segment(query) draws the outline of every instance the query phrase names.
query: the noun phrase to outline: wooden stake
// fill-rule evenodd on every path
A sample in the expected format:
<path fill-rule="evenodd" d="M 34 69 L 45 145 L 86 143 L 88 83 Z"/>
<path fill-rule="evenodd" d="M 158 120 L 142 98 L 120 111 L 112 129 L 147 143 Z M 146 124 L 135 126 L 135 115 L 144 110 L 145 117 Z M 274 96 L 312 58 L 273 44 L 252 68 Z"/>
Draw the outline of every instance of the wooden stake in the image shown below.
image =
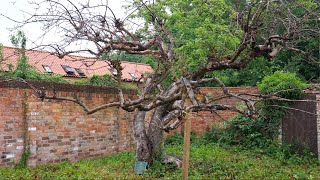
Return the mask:
<path fill-rule="evenodd" d="M 187 118 L 184 124 L 184 148 L 183 153 L 182 170 L 182 178 L 183 180 L 187 180 L 188 178 L 188 169 L 189 161 L 190 143 L 191 125 L 191 119 L 189 118 Z"/>

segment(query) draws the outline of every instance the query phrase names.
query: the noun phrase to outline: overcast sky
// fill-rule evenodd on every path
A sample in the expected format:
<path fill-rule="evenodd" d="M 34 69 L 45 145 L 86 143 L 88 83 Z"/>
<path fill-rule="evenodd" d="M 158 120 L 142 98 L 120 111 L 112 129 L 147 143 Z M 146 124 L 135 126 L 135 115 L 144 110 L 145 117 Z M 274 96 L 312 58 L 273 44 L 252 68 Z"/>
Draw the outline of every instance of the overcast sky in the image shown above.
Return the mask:
<path fill-rule="evenodd" d="M 28 2 L 32 1 L 39 2 L 44 0 L 1 0 L 0 13 L 13 19 L 19 21 L 23 20 L 27 15 L 23 11 L 30 13 L 34 12 L 34 6 L 28 3 Z M 12 46 L 10 40 L 10 35 L 15 33 L 15 29 L 10 31 L 10 28 L 14 28 L 16 23 L 0 15 L 0 43 L 6 46 Z M 22 30 L 24 31 L 28 39 L 27 46 L 29 48 L 33 47 L 32 41 L 36 40 L 42 32 L 39 25 L 34 24 L 23 28 Z M 123 17 L 125 12 L 121 7 L 124 3 L 125 0 L 109 0 L 109 5 L 115 13 L 117 17 Z M 41 40 L 44 44 L 48 44 L 53 41 L 57 40 L 55 36 L 48 37 L 48 36 Z M 85 2 L 87 0 L 74 0 L 71 2 L 76 3 L 80 1 Z M 102 0 L 91 0 L 91 2 L 99 2 Z M 39 43 L 39 39 L 38 41 L 37 43 Z"/>

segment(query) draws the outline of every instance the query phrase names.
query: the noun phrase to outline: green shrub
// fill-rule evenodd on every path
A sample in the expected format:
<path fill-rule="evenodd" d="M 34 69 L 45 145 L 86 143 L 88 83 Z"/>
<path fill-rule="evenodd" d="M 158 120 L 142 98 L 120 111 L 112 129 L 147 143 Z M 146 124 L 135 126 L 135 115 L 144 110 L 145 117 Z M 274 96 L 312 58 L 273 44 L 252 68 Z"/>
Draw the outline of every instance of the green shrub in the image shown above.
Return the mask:
<path fill-rule="evenodd" d="M 273 75 L 266 76 L 258 86 L 261 93 L 266 94 L 270 94 L 272 93 L 279 97 L 294 100 L 302 98 L 304 94 L 303 90 L 308 86 L 304 82 L 293 73 L 276 71 Z M 290 101 L 272 100 L 265 100 L 259 104 L 261 110 L 261 114 L 269 125 L 267 127 L 271 128 L 271 132 L 274 131 L 274 138 L 278 133 L 278 128 L 284 115 L 285 115 L 286 109 L 290 104 Z"/>
<path fill-rule="evenodd" d="M 303 89 L 304 89 L 308 86 L 303 82 L 293 73 L 277 71 L 273 74 L 265 77 L 264 78 L 261 83 L 258 84 L 259 91 L 262 93 L 267 94 L 275 93 L 278 96 L 289 99 L 299 99 L 302 97 L 303 93 Z"/>
<path fill-rule="evenodd" d="M 210 131 L 205 134 L 205 140 L 208 142 L 221 142 L 225 144 L 240 144 L 249 147 L 259 147 L 261 148 L 269 146 L 277 137 L 280 123 L 285 113 L 285 109 L 289 104 L 288 102 L 277 100 L 265 100 L 257 104 L 261 110 L 260 112 L 261 116 L 255 120 L 244 116 L 240 115 L 228 121 L 226 121 L 223 128 L 216 128 Z M 303 90 L 308 86 L 292 73 L 281 72 L 277 71 L 272 75 L 266 76 L 258 86 L 261 93 L 266 94 L 275 93 L 275 95 L 288 99 L 300 99 L 303 95 Z"/>
<path fill-rule="evenodd" d="M 215 128 L 205 133 L 204 138 L 206 142 L 217 142 L 225 144 L 233 145 L 240 144 L 244 146 L 251 147 L 265 147 L 270 143 L 274 136 L 274 131 L 278 131 L 278 126 L 274 127 L 273 123 L 268 122 L 268 120 L 263 118 L 252 119 L 243 115 L 239 115 L 234 118 L 230 120 L 225 122 L 223 128 Z"/>
<path fill-rule="evenodd" d="M 111 75 L 107 74 L 102 76 L 94 75 L 90 78 L 89 77 L 89 82 L 91 85 L 100 86 L 116 86 L 117 84 L 117 83 L 113 78 Z"/>
<path fill-rule="evenodd" d="M 113 87 L 117 85 L 117 83 L 113 78 L 111 75 L 107 74 L 102 76 L 97 75 L 93 75 L 92 77 L 78 81 L 75 82 L 75 84 L 80 85 L 87 85 L 102 86 L 106 86 Z"/>

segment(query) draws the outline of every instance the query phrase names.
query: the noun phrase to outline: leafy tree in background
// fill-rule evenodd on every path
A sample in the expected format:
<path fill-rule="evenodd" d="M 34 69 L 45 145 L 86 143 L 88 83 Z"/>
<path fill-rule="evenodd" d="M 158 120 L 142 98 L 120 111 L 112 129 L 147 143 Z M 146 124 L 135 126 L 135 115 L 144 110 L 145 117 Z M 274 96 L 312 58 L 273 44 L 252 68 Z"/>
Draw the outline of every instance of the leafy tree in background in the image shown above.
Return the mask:
<path fill-rule="evenodd" d="M 26 38 L 24 32 L 20 31 L 18 31 L 16 35 L 11 35 L 10 40 L 11 38 L 11 43 L 16 47 L 19 55 L 19 59 L 18 60 L 16 69 L 13 71 L 12 72 L 12 76 L 14 77 L 18 77 L 24 79 L 26 79 L 34 75 L 40 75 L 32 66 L 28 64 L 26 54 Z"/>
<path fill-rule="evenodd" d="M 176 37 L 176 43 L 178 47 L 176 50 L 183 57 L 176 65 L 177 72 L 185 71 L 189 72 L 198 67 L 206 58 L 210 52 L 214 51 L 223 52 L 219 56 L 228 56 L 228 51 L 232 52 L 232 47 L 236 47 L 239 42 L 239 36 L 242 32 L 233 26 L 240 26 L 239 22 L 235 23 L 234 20 L 248 4 L 244 1 L 232 1 L 230 2 L 218 1 L 207 7 L 206 2 L 201 1 L 193 1 L 190 7 L 191 1 L 159 1 L 160 6 L 164 5 L 167 9 L 169 7 L 173 13 L 169 18 L 167 26 Z M 273 61 L 269 61 L 266 57 L 258 57 L 255 61 L 249 62 L 248 66 L 243 69 L 231 69 L 216 71 L 206 77 L 216 76 L 222 79 L 227 86 L 255 86 L 262 80 L 264 76 L 269 75 L 278 70 L 283 70 L 296 73 L 306 81 L 315 83 L 319 82 L 320 72 L 319 52 L 318 48 L 319 40 L 319 36 L 312 36 L 305 39 L 299 40 L 295 42 L 303 54 L 299 54 L 294 50 L 286 50 L 280 53 Z M 298 3 L 291 6 L 293 12 L 300 16 L 304 14 L 303 10 Z M 135 62 L 139 62 L 135 57 L 142 59 L 141 55 L 128 55 L 123 58 Z M 319 27 L 318 20 L 312 20 L 307 27 L 311 29 L 315 26 Z M 314 6 L 313 1 L 304 1 L 305 5 L 309 7 Z M 140 61 L 140 62 L 149 63 L 155 67 L 155 62 L 153 58 L 151 61 Z M 207 83 L 206 86 L 216 86 L 218 85 Z M 192 7 L 202 7 L 202 10 Z M 280 14 L 280 18 L 285 16 L 284 14 Z M 313 60 L 307 59 L 311 56 Z M 142 16 L 149 16 L 145 14 Z"/>
<path fill-rule="evenodd" d="M 277 66 L 273 65 L 273 63 L 269 61 L 262 57 L 261 57 L 256 59 L 256 60 L 249 63 L 248 66 L 240 70 L 229 69 L 220 71 L 213 72 L 211 75 L 218 77 L 228 86 L 234 87 L 239 86 L 256 86 L 265 76 L 270 75 L 275 71 L 279 69 Z M 214 86 L 214 84 L 206 84 L 209 86 Z"/>
<path fill-rule="evenodd" d="M 107 104 L 90 109 L 79 99 L 68 98 L 82 106 L 87 113 L 91 114 L 105 108 L 116 107 L 135 112 L 134 123 L 134 134 L 136 141 L 137 160 L 152 164 L 153 160 L 163 158 L 162 139 L 163 134 L 179 127 L 184 121 L 186 114 L 190 112 L 232 110 L 254 119 L 258 114 L 255 104 L 260 100 L 258 95 L 252 99 L 240 94 L 231 93 L 222 81 L 214 73 L 220 71 L 228 72 L 228 69 L 244 69 L 249 65 L 258 69 L 251 72 L 247 69 L 240 77 L 248 76 L 258 79 L 251 82 L 258 81 L 263 78 L 256 75 L 263 73 L 267 74 L 274 71 L 272 65 L 270 70 L 261 67 L 267 65 L 278 56 L 280 52 L 285 50 L 305 55 L 309 54 L 298 45 L 303 39 L 308 40 L 318 34 L 320 26 L 311 26 L 314 21 L 318 22 L 319 12 L 319 4 L 312 0 L 285 1 L 261 0 L 242 1 L 208 0 L 183 0 L 133 1 L 131 6 L 126 7 L 134 10 L 130 18 L 118 19 L 113 13 L 107 3 L 102 3 L 91 2 L 76 4 L 70 1 L 47 0 L 40 3 L 34 3 L 40 8 L 38 14 L 27 19 L 24 24 L 39 22 L 43 23 L 44 34 L 49 33 L 53 29 L 58 29 L 65 33 L 63 35 L 64 41 L 45 46 L 50 47 L 61 57 L 78 52 L 88 52 L 100 58 L 104 55 L 124 52 L 137 55 L 152 56 L 156 62 L 155 71 L 144 79 L 144 87 L 138 98 L 134 100 L 125 99 L 122 91 L 119 87 L 119 101 Z M 213 83 L 221 87 L 224 93 L 223 99 L 232 97 L 242 100 L 246 106 L 246 109 L 219 103 L 219 97 L 212 97 L 202 94 L 197 89 L 205 83 Z M 87 42 L 95 45 L 95 48 L 84 47 L 80 49 L 67 51 L 66 49 L 70 44 Z M 110 63 L 117 71 L 117 82 L 121 84 L 121 63 L 116 59 Z M 145 26 L 137 26 L 137 30 L 132 29 L 134 18 L 142 18 Z M 146 112 L 153 110 L 152 118 L 147 128 L 145 123 Z M 65 100 L 67 98 L 46 95 L 45 99 Z M 244 83 L 240 79 L 233 84 Z M 205 97 L 199 100 L 197 96 Z M 50 10 L 45 9 L 49 4 Z M 186 103 L 187 101 L 191 101 L 191 105 Z M 231 82 L 234 78 L 229 78 Z M 166 86 L 162 85 L 166 82 Z"/>

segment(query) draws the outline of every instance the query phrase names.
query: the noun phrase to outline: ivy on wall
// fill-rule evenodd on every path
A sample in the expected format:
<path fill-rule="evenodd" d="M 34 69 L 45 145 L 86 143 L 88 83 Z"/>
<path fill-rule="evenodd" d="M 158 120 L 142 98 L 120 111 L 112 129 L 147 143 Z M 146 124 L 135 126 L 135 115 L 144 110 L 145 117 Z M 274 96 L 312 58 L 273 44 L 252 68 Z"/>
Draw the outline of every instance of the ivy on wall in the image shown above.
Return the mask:
<path fill-rule="evenodd" d="M 24 92 L 23 105 L 23 114 L 22 127 L 23 135 L 22 133 L 23 143 L 23 153 L 22 153 L 20 161 L 17 163 L 15 167 L 18 168 L 26 168 L 28 164 L 28 160 L 31 154 L 30 147 L 28 131 L 28 121 L 27 117 L 28 109 L 28 96 L 27 91 Z"/>

